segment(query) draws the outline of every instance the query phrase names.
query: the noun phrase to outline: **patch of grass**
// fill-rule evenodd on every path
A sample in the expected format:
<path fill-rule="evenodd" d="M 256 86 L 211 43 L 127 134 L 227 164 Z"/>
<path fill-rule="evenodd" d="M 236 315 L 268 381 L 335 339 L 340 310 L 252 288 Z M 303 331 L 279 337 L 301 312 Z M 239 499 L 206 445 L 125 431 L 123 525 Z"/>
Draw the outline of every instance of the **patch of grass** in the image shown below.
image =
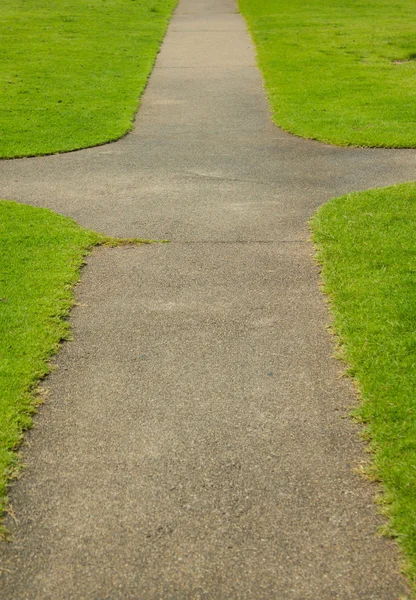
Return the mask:
<path fill-rule="evenodd" d="M 6 158 L 62 152 L 101 144 L 119 138 L 131 129 L 140 96 L 144 89 L 176 0 L 26 0 L 1 0 L 0 33 L 2 40 L 0 59 L 0 157 Z"/>
<path fill-rule="evenodd" d="M 414 93 L 416 85 L 416 5 L 414 0 L 341 0 L 239 0 L 240 9 L 246 18 L 254 40 L 276 124 L 290 132 L 303 137 L 341 145 L 393 147 L 416 147 L 416 103 Z"/>
<path fill-rule="evenodd" d="M 30 427 L 37 402 L 35 390 L 39 380 L 47 374 L 50 368 L 48 361 L 57 351 L 62 340 L 67 339 L 70 333 L 70 327 L 66 318 L 73 303 L 73 286 L 79 277 L 79 271 L 85 256 L 93 246 L 100 244 L 111 246 L 143 242 L 147 240 L 132 239 L 122 240 L 107 237 L 79 227 L 74 221 L 45 209 L 36 208 L 7 201 L 0 201 L 0 517 L 5 507 L 7 482 L 19 469 L 19 458 L 15 451 L 22 438 L 23 431 Z"/>
<path fill-rule="evenodd" d="M 416 243 L 416 183 L 410 183 L 387 188 L 352 194 L 333 200 L 321 207 L 312 220 L 313 238 L 317 247 L 318 259 L 321 264 L 325 290 L 329 296 L 334 319 L 334 328 L 341 346 L 342 354 L 349 366 L 349 372 L 358 382 L 362 401 L 355 414 L 366 424 L 365 436 L 369 439 L 374 455 L 371 474 L 382 481 L 386 491 L 383 503 L 390 518 L 389 533 L 397 538 L 408 558 L 410 578 L 416 583 Z"/>

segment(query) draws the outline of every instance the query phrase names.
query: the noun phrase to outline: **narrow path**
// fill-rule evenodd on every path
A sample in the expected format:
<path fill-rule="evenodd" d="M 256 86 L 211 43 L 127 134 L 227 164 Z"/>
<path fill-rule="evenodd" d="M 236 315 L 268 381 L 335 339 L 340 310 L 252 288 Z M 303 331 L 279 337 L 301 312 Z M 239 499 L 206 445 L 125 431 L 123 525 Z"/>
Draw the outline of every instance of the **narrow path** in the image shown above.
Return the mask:
<path fill-rule="evenodd" d="M 12 525 L 16 542 L 1 546 L 0 598 L 5 599 L 251 599 L 395 599 L 409 591 L 399 572 L 396 544 L 373 535 L 379 523 L 372 500 L 375 489 L 352 474 L 352 469 L 365 455 L 355 426 L 345 416 L 355 397 L 348 381 L 339 378 L 340 366 L 331 356 L 334 348 L 325 328 L 328 317 L 307 237 L 306 221 L 320 203 L 344 192 L 415 179 L 415 152 L 334 148 L 289 136 L 272 125 L 248 33 L 231 0 L 181 0 L 154 70 L 132 134 L 114 144 L 65 155 L 1 162 L 1 196 L 53 209 L 73 217 L 81 224 L 113 235 L 170 238 L 172 244 L 95 252 L 84 272 L 73 317 L 75 341 L 62 347 L 57 370 L 48 380 L 49 397 L 24 450 L 28 467 L 10 494 L 19 522 Z"/>

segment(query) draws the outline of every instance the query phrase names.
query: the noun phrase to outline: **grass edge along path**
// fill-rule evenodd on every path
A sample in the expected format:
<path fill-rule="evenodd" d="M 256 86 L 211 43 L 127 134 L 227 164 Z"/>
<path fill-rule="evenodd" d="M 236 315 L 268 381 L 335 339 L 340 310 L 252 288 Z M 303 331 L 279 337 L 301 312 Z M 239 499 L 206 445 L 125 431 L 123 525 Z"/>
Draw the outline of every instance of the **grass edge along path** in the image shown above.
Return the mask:
<path fill-rule="evenodd" d="M 407 558 L 404 569 L 414 586 L 416 582 L 416 320 L 416 183 L 408 183 L 390 187 L 349 194 L 332 200 L 320 208 L 311 220 L 312 238 L 315 244 L 317 259 L 321 266 L 324 291 L 328 295 L 333 321 L 332 325 L 339 344 L 340 356 L 348 365 L 347 373 L 357 382 L 360 401 L 353 414 L 364 426 L 363 436 L 368 442 L 372 457 L 371 463 L 365 470 L 366 476 L 382 482 L 383 494 L 378 500 L 382 513 L 388 517 L 388 524 L 382 532 L 397 539 Z"/>
<path fill-rule="evenodd" d="M 0 16 L 0 34 L 3 40 L 0 62 L 0 159 L 42 155 L 76 150 L 99 145 L 119 139 L 132 129 L 137 110 L 177 0 L 90 0 L 84 3 L 77 0 L 3 0 Z"/>
<path fill-rule="evenodd" d="M 257 61 L 262 72 L 275 123 L 283 129 L 298 136 L 341 146 L 416 148 L 416 103 L 413 96 L 416 83 L 416 7 L 413 0 L 398 0 L 394 3 L 384 0 L 344 0 L 339 3 L 329 0 L 238 0 L 240 10 L 246 20 L 257 51 Z"/>
<path fill-rule="evenodd" d="M 81 267 L 87 254 L 97 245 L 112 247 L 127 244 L 151 243 L 149 240 L 112 238 L 80 227 L 73 220 L 43 208 L 38 208 L 1 199 L 0 204 L 0 535 L 7 536 L 7 532 L 1 523 L 1 518 L 7 508 L 7 489 L 9 481 L 17 475 L 22 465 L 18 450 L 24 431 L 31 427 L 33 414 L 41 400 L 38 393 L 38 383 L 52 370 L 50 359 L 56 354 L 62 341 L 70 339 L 70 325 L 67 318 L 74 303 L 73 287 L 79 280 Z"/>

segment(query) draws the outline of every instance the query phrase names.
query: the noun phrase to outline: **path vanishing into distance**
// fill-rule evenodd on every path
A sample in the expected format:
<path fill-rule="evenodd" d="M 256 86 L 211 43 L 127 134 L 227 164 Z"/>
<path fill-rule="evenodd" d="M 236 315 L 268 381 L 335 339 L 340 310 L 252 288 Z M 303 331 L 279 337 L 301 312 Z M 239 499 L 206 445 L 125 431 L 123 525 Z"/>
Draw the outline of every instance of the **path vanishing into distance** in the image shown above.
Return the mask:
<path fill-rule="evenodd" d="M 334 344 L 326 329 L 329 318 L 308 236 L 307 220 L 322 202 L 347 192 L 416 179 L 416 153 L 412 150 L 343 149 L 300 139 L 282 132 L 272 123 L 253 49 L 245 24 L 231 0 L 181 0 L 172 20 L 131 134 L 116 143 L 63 155 L 0 162 L 0 197 L 49 208 L 74 218 L 79 224 L 112 235 L 170 239 L 169 244 L 96 250 L 89 259 L 77 291 L 78 304 L 72 314 L 74 341 L 63 345 L 55 372 L 46 380 L 47 399 L 23 448 L 27 467 L 10 492 L 17 521 L 7 519 L 15 541 L 0 544 L 0 599 L 85 600 L 169 599 L 394 600 L 410 593 L 400 573 L 400 556 L 394 542 L 374 535 L 381 522 L 372 498 L 378 489 L 352 472 L 366 457 L 357 426 L 346 416 L 354 400 L 353 384 L 339 376 L 343 366 L 333 358 Z"/>

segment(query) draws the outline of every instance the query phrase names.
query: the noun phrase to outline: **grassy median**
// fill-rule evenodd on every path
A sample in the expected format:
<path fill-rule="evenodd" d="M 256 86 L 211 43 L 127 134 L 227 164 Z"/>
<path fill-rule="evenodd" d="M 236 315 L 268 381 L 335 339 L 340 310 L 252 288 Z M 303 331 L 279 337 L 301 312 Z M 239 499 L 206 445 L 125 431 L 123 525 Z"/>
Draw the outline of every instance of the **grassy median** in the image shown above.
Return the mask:
<path fill-rule="evenodd" d="M 416 82 L 416 3 L 412 0 L 361 0 L 239 0 L 241 10 L 246 18 L 257 48 L 257 52 L 276 124 L 288 131 L 303 137 L 341 145 L 395 147 L 416 147 L 416 104 L 414 94 Z"/>
<path fill-rule="evenodd" d="M 100 144 L 119 138 L 131 129 L 138 103 L 152 68 L 176 0 L 56 0 L 1 0 L 0 31 L 2 39 L 2 50 L 0 58 L 0 158 L 27 156 L 67 151 Z"/>
<path fill-rule="evenodd" d="M 387 188 L 352 194 L 333 200 L 319 209 L 312 221 L 313 235 L 318 251 L 318 258 L 322 265 L 325 290 L 329 296 L 341 353 L 349 366 L 349 372 L 358 382 L 362 401 L 355 414 L 366 426 L 366 434 L 374 454 L 374 460 L 368 471 L 370 476 L 382 481 L 386 493 L 383 499 L 383 507 L 390 518 L 388 532 L 397 538 L 409 559 L 408 572 L 416 583 L 416 242 L 416 183 L 410 183 Z"/>

